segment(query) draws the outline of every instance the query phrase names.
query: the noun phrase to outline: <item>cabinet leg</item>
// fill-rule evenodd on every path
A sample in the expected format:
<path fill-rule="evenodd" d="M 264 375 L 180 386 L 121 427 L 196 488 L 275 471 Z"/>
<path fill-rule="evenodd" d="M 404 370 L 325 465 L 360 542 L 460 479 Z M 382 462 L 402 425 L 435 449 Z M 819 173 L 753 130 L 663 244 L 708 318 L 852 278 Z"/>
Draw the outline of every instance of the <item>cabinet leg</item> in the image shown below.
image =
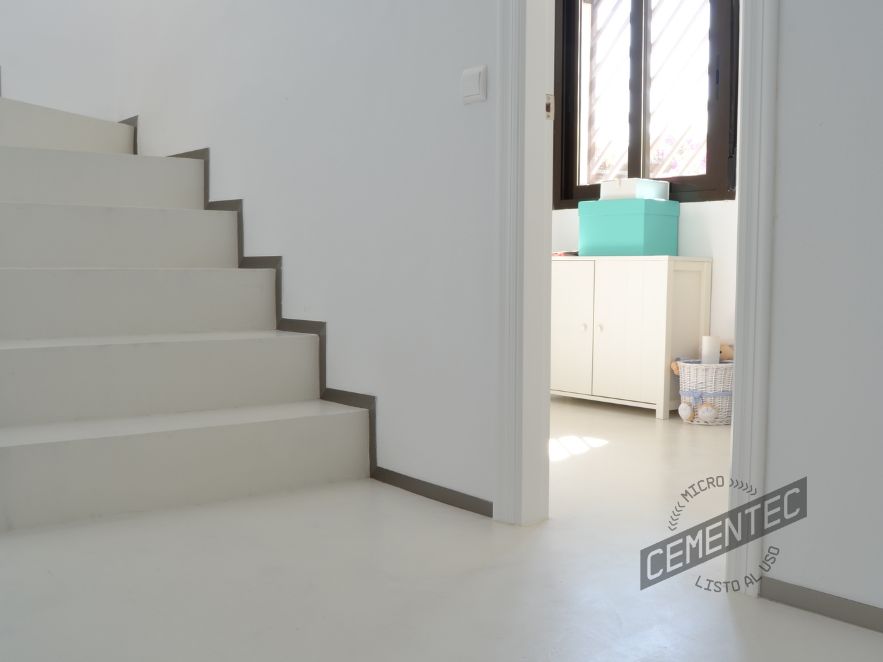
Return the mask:
<path fill-rule="evenodd" d="M 656 418 L 662 420 L 668 419 L 670 413 L 668 405 L 658 405 L 656 408 Z"/>

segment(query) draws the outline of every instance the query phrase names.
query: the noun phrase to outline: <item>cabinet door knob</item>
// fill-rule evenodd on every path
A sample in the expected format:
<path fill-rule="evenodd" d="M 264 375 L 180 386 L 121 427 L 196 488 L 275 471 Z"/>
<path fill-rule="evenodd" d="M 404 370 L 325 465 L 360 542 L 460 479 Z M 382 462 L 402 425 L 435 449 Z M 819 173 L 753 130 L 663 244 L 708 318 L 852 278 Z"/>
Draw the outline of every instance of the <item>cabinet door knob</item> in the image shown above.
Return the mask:
<path fill-rule="evenodd" d="M 604 326 L 603 328 L 603 324 L 599 324 L 601 323 L 597 324 L 597 329 L 599 333 L 603 332 Z"/>
<path fill-rule="evenodd" d="M 581 324 L 583 332 L 584 331 L 588 331 L 589 326 L 587 322 L 586 324 L 585 322 Z"/>

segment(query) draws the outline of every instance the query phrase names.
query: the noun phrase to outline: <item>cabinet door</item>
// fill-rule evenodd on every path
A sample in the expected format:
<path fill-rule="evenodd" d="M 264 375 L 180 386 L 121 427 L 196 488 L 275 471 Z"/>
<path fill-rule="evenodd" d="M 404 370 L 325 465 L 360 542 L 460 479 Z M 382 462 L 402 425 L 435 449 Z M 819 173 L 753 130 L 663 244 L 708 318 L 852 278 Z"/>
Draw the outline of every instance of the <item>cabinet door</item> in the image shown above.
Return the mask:
<path fill-rule="evenodd" d="M 587 260 L 556 260 L 552 262 L 551 367 L 550 383 L 553 390 L 587 395 L 591 394 L 593 317 L 594 262 Z"/>
<path fill-rule="evenodd" d="M 610 260 L 596 262 L 595 304 L 594 309 L 595 332 L 594 338 L 593 394 L 598 396 L 653 404 L 657 396 L 660 376 L 664 374 L 660 362 L 664 362 L 667 265 L 662 261 Z"/>

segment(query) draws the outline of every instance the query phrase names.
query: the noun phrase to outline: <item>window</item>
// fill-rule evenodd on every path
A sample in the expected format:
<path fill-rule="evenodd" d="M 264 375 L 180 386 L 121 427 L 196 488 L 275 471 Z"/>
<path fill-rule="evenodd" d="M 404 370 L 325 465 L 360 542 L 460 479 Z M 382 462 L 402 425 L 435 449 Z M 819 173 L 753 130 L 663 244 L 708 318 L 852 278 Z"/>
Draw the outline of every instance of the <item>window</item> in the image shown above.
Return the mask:
<path fill-rule="evenodd" d="M 554 208 L 575 207 L 579 200 L 598 199 L 601 181 L 623 177 L 645 177 L 670 181 L 671 199 L 686 201 L 734 199 L 738 44 L 738 0 L 557 0 L 555 95 L 557 102 L 555 125 Z"/>

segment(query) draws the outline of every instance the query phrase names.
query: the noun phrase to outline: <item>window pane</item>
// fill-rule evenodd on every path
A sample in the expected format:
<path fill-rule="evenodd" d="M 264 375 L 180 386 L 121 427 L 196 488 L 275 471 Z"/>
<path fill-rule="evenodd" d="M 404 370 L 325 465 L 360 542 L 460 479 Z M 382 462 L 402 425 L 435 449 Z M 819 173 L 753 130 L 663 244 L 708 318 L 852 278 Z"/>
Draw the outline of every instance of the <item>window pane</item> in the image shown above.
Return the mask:
<path fill-rule="evenodd" d="M 708 120 L 710 0 L 651 0 L 648 88 L 648 128 L 646 157 L 646 175 L 653 178 L 706 174 Z"/>
<path fill-rule="evenodd" d="M 580 5 L 579 128 L 579 148 L 578 181 L 580 185 L 587 185 L 610 179 L 627 176 L 628 172 L 630 45 L 630 0 L 578 0 Z"/>

